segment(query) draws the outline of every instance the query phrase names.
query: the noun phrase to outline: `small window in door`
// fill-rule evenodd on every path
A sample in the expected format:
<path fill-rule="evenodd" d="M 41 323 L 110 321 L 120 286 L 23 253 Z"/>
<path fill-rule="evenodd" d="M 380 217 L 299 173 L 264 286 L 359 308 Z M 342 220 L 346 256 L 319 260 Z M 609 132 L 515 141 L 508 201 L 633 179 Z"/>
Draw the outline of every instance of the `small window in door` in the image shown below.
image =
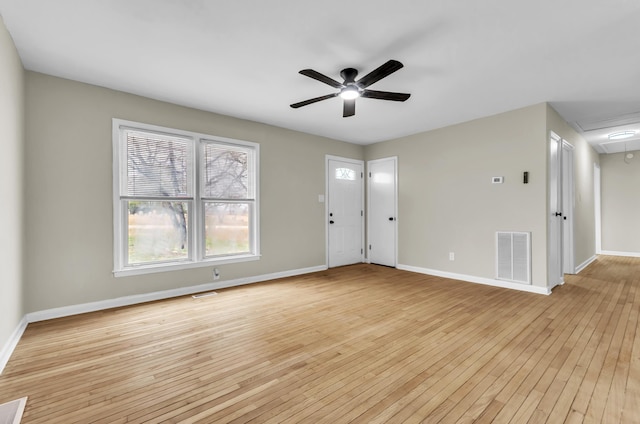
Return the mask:
<path fill-rule="evenodd" d="M 355 180 L 356 178 L 356 171 L 352 169 L 348 168 L 336 168 L 335 172 L 336 172 L 335 178 L 337 179 L 346 180 Z"/>

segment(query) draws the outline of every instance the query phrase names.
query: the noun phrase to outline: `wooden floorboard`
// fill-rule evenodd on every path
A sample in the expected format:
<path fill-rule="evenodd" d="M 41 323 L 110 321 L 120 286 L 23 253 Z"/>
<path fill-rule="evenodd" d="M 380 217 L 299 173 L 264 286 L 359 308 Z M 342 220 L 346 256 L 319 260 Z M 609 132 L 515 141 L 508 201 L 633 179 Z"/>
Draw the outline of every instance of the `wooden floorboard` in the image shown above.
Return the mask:
<path fill-rule="evenodd" d="M 0 403 L 29 396 L 22 423 L 423 423 L 639 423 L 640 415 L 640 259 L 602 256 L 579 275 L 566 276 L 566 283 L 547 296 L 485 286 L 363 264 L 269 282 L 221 290 L 214 296 L 194 299 L 189 296 L 29 324 L 0 378 Z"/>

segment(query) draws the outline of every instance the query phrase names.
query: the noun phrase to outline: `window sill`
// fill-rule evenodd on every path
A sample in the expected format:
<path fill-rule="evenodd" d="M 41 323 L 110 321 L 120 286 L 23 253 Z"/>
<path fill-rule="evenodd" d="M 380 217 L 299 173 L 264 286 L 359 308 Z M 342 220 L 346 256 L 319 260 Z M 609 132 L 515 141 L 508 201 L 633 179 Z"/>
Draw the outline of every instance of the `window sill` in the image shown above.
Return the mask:
<path fill-rule="evenodd" d="M 133 267 L 120 270 L 114 270 L 112 274 L 116 277 L 123 277 L 146 274 L 170 271 L 175 271 L 195 268 L 210 267 L 218 265 L 243 262 L 260 260 L 261 255 L 244 255 L 238 256 L 203 260 L 198 262 L 191 262 L 164 264 L 158 264 Z"/>

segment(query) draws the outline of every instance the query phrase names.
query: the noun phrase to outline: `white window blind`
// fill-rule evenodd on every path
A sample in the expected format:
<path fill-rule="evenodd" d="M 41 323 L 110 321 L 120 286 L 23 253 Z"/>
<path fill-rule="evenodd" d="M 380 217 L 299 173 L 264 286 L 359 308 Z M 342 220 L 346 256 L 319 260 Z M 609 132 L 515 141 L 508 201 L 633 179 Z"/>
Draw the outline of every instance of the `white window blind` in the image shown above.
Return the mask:
<path fill-rule="evenodd" d="M 171 197 L 188 197 L 192 194 L 191 184 L 193 168 L 191 162 L 192 141 L 188 139 L 181 139 L 173 137 L 168 137 L 150 133 L 142 133 L 129 130 L 125 130 L 127 159 L 126 176 L 124 183 L 125 195 L 130 196 Z"/>
<path fill-rule="evenodd" d="M 251 149 L 241 149 L 205 141 L 203 158 L 204 162 L 203 166 L 204 170 L 203 177 L 203 197 L 213 199 L 249 199 L 254 197 L 253 188 L 250 184 L 248 172 L 247 172 L 250 167 Z"/>

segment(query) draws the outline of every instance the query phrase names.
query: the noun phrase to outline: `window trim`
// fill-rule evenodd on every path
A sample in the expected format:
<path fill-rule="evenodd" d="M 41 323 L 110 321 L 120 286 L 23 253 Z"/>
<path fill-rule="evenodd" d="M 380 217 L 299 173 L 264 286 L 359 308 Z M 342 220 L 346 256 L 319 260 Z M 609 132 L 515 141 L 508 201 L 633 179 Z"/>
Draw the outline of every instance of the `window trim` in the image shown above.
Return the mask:
<path fill-rule="evenodd" d="M 173 271 L 225 264 L 259 260 L 261 258 L 260 247 L 260 145 L 257 143 L 183 130 L 113 118 L 112 123 L 112 161 L 113 241 L 113 276 L 118 277 L 137 275 L 167 271 Z M 164 262 L 131 266 L 125 266 L 125 256 L 127 250 L 123 250 L 123 242 L 129 238 L 125 233 L 127 217 L 126 212 L 121 203 L 121 163 L 126 162 L 126 150 L 121 148 L 122 130 L 134 130 L 152 132 L 164 135 L 190 139 L 193 144 L 192 152 L 193 174 L 193 197 L 192 204 L 194 212 L 189 216 L 190 225 L 189 240 L 189 258 L 171 262 Z M 255 231 L 250 231 L 250 241 L 253 253 L 212 257 L 204 257 L 204 228 L 203 199 L 200 193 L 201 163 L 201 141 L 212 142 L 234 146 L 249 148 L 253 150 L 254 174 L 254 182 L 253 214 L 250 225 Z"/>

